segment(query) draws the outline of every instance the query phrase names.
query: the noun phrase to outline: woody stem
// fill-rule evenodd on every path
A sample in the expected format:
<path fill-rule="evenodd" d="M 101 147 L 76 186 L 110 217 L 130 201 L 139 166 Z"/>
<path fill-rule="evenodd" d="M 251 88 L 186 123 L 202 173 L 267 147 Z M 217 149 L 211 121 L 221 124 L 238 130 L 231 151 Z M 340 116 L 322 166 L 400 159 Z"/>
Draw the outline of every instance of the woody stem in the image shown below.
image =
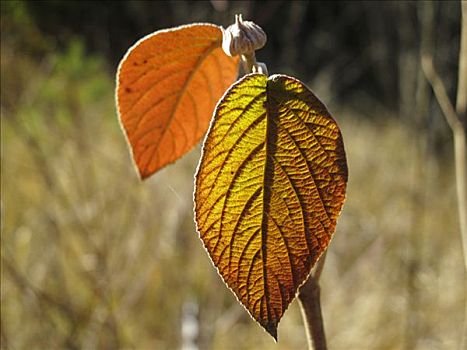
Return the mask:
<path fill-rule="evenodd" d="M 243 54 L 240 55 L 241 60 L 244 71 L 247 74 L 253 72 L 253 67 L 256 65 L 257 61 L 256 63 L 255 51 L 253 51 Z"/>
<path fill-rule="evenodd" d="M 324 265 L 325 257 L 324 253 L 317 265 L 315 272 L 311 274 L 306 282 L 300 288 L 298 297 L 300 302 L 300 306 L 307 336 L 308 344 L 310 350 L 327 350 L 327 346 L 324 328 L 324 325 L 321 308 L 320 293 L 319 278 Z"/>

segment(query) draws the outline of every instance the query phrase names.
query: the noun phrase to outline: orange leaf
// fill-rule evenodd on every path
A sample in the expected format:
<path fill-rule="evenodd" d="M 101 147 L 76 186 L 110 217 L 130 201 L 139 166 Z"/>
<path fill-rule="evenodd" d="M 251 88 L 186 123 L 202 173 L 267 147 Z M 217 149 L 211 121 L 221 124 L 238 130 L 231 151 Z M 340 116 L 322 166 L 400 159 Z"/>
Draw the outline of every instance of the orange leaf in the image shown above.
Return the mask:
<path fill-rule="evenodd" d="M 120 63 L 117 75 L 117 102 L 120 120 L 125 132 L 132 151 L 134 161 L 143 180 L 164 166 L 175 161 L 190 150 L 206 132 L 214 108 L 218 100 L 229 86 L 235 81 L 237 74 L 238 58 L 232 58 L 224 54 L 221 47 L 222 33 L 220 27 L 209 24 L 194 24 L 156 32 L 141 39 L 128 51 Z"/>
<path fill-rule="evenodd" d="M 226 283 L 249 312 L 273 337 L 277 338 L 277 325 L 287 307 L 294 298 L 298 288 L 307 278 L 313 266 L 327 247 L 334 232 L 337 219 L 344 201 L 347 178 L 346 158 L 341 134 L 337 125 L 325 107 L 305 85 L 296 79 L 282 75 L 267 76 L 260 74 L 250 74 L 233 85 L 217 105 L 215 115 L 205 140 L 196 178 L 195 201 L 195 213 L 199 234 L 215 266 Z"/>

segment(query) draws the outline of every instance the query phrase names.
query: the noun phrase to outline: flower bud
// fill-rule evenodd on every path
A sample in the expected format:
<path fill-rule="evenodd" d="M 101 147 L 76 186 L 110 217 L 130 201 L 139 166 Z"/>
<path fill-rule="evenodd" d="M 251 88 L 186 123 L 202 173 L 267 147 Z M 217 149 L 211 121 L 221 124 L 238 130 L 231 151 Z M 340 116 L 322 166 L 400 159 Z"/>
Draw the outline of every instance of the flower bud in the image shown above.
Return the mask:
<path fill-rule="evenodd" d="M 261 27 L 250 21 L 243 21 L 242 15 L 236 15 L 234 24 L 230 25 L 227 29 L 223 29 L 223 40 L 222 47 L 225 53 L 230 56 L 243 55 L 243 54 L 252 53 L 265 45 L 267 37 Z"/>

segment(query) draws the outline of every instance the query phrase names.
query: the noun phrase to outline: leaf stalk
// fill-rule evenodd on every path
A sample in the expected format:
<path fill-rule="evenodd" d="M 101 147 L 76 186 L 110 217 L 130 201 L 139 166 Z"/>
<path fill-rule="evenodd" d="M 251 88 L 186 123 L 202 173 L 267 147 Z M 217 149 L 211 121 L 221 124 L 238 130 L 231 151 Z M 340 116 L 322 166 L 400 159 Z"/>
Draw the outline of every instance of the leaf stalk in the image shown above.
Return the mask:
<path fill-rule="evenodd" d="M 301 311 L 306 333 L 309 350 L 327 350 L 327 344 L 325 335 L 323 318 L 322 313 L 321 306 L 319 278 L 323 269 L 326 255 L 325 252 L 318 262 L 315 271 L 311 274 L 306 282 L 300 287 L 298 297 Z"/>

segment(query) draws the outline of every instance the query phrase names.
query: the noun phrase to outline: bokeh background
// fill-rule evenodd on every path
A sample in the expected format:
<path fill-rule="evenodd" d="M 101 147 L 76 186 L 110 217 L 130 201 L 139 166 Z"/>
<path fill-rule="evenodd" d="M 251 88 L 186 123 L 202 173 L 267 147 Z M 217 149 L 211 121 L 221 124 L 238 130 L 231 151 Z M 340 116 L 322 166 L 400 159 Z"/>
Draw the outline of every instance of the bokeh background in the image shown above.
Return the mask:
<path fill-rule="evenodd" d="M 349 2 L 261 1 L 1 1 L 1 265 L 1 349 L 305 349 L 306 339 L 296 300 L 280 322 L 277 344 L 252 320 L 221 281 L 200 242 L 193 223 L 192 201 L 193 177 L 201 147 L 144 182 L 139 181 L 116 117 L 114 97 L 116 66 L 128 48 L 141 37 L 156 30 L 192 22 L 209 22 L 228 26 L 237 12 L 263 27 L 268 35 L 268 45 L 257 53 L 258 60 L 266 62 L 270 73 L 285 73 L 303 80 L 327 105 L 342 129 L 349 163 L 348 197 L 321 277 L 324 320 L 330 349 L 459 349 L 465 306 L 464 273 L 456 205 L 452 136 L 420 67 L 420 51 L 430 52 L 453 101 L 456 91 L 461 14 L 459 1 L 426 2 L 390 1 Z"/>

